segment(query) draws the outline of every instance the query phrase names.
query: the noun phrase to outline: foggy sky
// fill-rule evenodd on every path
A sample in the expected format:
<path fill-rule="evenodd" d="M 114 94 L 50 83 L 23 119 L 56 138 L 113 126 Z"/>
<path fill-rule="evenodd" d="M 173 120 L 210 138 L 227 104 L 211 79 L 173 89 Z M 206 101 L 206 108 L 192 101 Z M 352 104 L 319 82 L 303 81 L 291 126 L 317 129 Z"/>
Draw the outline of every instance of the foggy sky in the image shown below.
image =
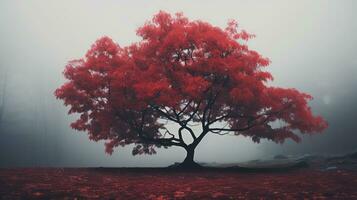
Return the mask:
<path fill-rule="evenodd" d="M 258 36 L 249 42 L 248 46 L 269 58 L 273 63 L 267 68 L 275 78 L 272 84 L 283 87 L 293 87 L 313 95 L 314 99 L 310 104 L 315 114 L 322 115 L 328 121 L 330 126 L 324 133 L 312 136 L 305 136 L 300 144 L 289 142 L 279 145 L 264 140 L 261 144 L 255 144 L 248 138 L 232 136 L 207 136 L 197 148 L 195 158 L 198 162 L 237 162 L 261 158 L 278 154 L 332 153 L 336 154 L 357 150 L 356 120 L 357 116 L 357 65 L 356 50 L 357 44 L 356 1 L 351 0 L 339 1 L 318 0 L 312 1 L 226 1 L 222 0 L 218 1 L 132 1 L 128 2 L 116 0 L 106 1 L 55 1 L 37 0 L 27 1 L 1 0 L 0 8 L 0 106 L 4 105 L 3 117 L 0 123 L 0 167 L 21 166 L 163 166 L 183 160 L 185 153 L 183 149 L 173 147 L 166 150 L 159 150 L 156 156 L 131 156 L 131 147 L 119 148 L 111 156 L 104 154 L 104 144 L 88 140 L 86 133 L 71 130 L 68 125 L 75 117 L 66 115 L 68 108 L 64 107 L 62 101 L 55 100 L 53 91 L 65 81 L 62 72 L 67 61 L 82 57 L 97 38 L 107 34 L 123 47 L 139 40 L 134 31 L 161 9 L 170 13 L 181 12 L 191 19 L 199 19 L 224 28 L 228 19 L 237 19 L 240 27 Z"/>

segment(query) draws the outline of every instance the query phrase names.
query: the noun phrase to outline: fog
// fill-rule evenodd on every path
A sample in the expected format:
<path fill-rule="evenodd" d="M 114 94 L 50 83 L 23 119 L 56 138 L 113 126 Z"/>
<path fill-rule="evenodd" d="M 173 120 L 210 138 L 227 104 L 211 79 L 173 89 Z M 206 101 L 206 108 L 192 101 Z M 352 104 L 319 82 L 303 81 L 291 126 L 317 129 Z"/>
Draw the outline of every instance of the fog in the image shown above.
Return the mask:
<path fill-rule="evenodd" d="M 138 166 L 165 166 L 184 159 L 185 151 L 174 147 L 158 151 L 154 156 L 131 156 L 131 146 L 117 148 L 111 156 L 105 154 L 103 143 L 90 141 L 85 133 L 72 130 L 69 125 L 75 116 L 67 116 L 67 109 L 61 101 L 56 100 L 53 91 L 65 81 L 62 72 L 67 61 L 82 57 L 96 39 L 104 35 L 109 36 L 123 46 L 139 40 L 134 31 L 161 9 L 172 13 L 181 12 L 191 19 L 200 19 L 224 28 L 228 19 L 237 19 L 240 27 L 258 36 L 247 44 L 273 62 L 268 69 L 275 78 L 272 84 L 283 87 L 293 87 L 311 94 L 314 98 L 310 105 L 315 113 L 323 116 L 329 123 L 329 127 L 324 133 L 311 136 L 304 136 L 302 142 L 298 144 L 289 141 L 281 145 L 266 141 L 256 145 L 248 138 L 232 136 L 207 136 L 197 148 L 195 158 L 199 162 L 238 162 L 272 156 L 276 154 L 303 154 L 308 153 L 337 154 L 357 150 L 357 129 L 355 125 L 357 117 L 357 67 L 356 50 L 357 44 L 356 1 L 329 1 L 325 0 L 305 1 L 211 1 L 132 1 L 128 2 L 116 0 L 108 1 L 50 1 L 40 0 L 25 1 L 1 0 L 0 5 L 0 157 L 0 167 L 53 166 Z"/>

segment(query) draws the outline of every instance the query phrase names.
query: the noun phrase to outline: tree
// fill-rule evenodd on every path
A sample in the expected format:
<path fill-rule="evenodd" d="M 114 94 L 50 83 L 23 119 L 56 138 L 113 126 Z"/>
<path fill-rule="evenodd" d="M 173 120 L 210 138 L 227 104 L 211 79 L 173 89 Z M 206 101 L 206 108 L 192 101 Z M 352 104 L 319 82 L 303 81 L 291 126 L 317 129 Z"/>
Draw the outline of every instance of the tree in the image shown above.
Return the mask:
<path fill-rule="evenodd" d="M 5 96 L 6 98 L 7 81 L 7 70 L 6 67 L 2 76 L 1 84 L 0 99 L 0 129 L 2 124 L 3 118 L 5 107 L 6 100 Z"/>
<path fill-rule="evenodd" d="M 156 147 L 165 147 L 178 146 L 187 150 L 187 155 L 181 166 L 189 167 L 198 166 L 194 161 L 194 152 L 196 147 L 207 134 L 225 135 L 230 134 L 248 136 L 256 143 L 265 138 L 281 144 L 287 137 L 297 142 L 301 141 L 297 131 L 304 133 L 322 132 L 328 125 L 320 116 L 314 116 L 308 104 L 312 97 L 295 89 L 285 89 L 267 86 L 267 82 L 273 79 L 271 74 L 264 70 L 270 61 L 247 47 L 246 42 L 252 35 L 243 30 L 239 30 L 236 21 L 230 21 L 224 30 L 202 21 L 190 21 L 180 13 L 173 16 L 162 11 L 137 30 L 137 34 L 142 40 L 126 47 L 121 47 L 107 37 L 100 38 L 92 46 L 83 59 L 70 61 L 63 72 L 68 81 L 55 91 L 55 96 L 63 100 L 65 105 L 70 107 L 69 114 L 78 113 L 79 118 L 70 125 L 74 129 L 88 132 L 90 140 L 106 140 L 106 152 L 111 154 L 114 147 L 135 144 L 132 154 L 154 154 Z M 168 122 L 179 126 L 177 132 L 169 131 Z M 184 134 L 191 135 L 193 143 L 185 143 Z M 193 126 L 199 124 L 199 131 L 194 131 Z M 276 126 L 276 121 L 284 122 L 282 126 Z"/>

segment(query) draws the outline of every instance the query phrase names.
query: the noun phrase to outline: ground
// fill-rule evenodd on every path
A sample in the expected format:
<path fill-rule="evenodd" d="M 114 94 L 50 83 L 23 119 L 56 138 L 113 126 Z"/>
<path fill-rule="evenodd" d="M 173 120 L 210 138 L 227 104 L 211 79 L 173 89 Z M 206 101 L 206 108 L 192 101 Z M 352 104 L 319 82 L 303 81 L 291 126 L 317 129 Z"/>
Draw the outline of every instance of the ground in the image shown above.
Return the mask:
<path fill-rule="evenodd" d="M 0 169 L 0 199 L 123 199 L 127 200 L 132 199 L 307 199 L 357 199 L 357 171 L 347 170 L 335 170 L 329 171 L 313 170 L 308 168 L 291 170 L 283 172 L 255 172 L 231 170 L 178 171 L 174 169 L 158 169 L 82 168 L 29 168 L 25 169 Z"/>

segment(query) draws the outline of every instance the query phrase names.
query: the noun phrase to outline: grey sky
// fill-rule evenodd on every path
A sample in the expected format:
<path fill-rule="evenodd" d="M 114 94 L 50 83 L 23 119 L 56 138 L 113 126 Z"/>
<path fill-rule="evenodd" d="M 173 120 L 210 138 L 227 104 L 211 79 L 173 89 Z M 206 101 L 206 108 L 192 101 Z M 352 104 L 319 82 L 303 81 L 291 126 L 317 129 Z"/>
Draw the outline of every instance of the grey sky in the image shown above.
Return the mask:
<path fill-rule="evenodd" d="M 120 148 L 111 156 L 105 155 L 103 144 L 89 141 L 85 133 L 72 131 L 68 126 L 73 117 L 66 116 L 66 108 L 53 97 L 53 90 L 65 81 L 61 73 L 67 61 L 82 57 L 96 39 L 104 35 L 110 36 L 123 47 L 140 39 L 134 34 L 136 29 L 161 9 L 172 13 L 181 12 L 191 19 L 200 19 L 224 28 L 228 19 L 236 19 L 241 27 L 258 36 L 247 44 L 270 59 L 272 63 L 268 69 L 275 78 L 273 84 L 284 87 L 293 87 L 311 94 L 315 97 L 311 104 L 315 113 L 323 115 L 330 122 L 330 128 L 323 134 L 305 137 L 302 143 L 297 145 L 290 142 L 280 146 L 267 141 L 260 144 L 253 144 L 249 138 L 209 136 L 197 148 L 196 161 L 234 162 L 244 161 L 278 153 L 339 153 L 354 150 L 357 146 L 357 140 L 355 122 L 357 118 L 357 89 L 357 60 L 356 56 L 357 38 L 356 34 L 357 28 L 356 17 L 357 2 L 352 0 L 338 1 L 317 0 L 313 1 L 232 1 L 118 1 L 114 0 L 108 1 L 57 1 L 37 0 L 27 1 L 1 0 L 0 5 L 0 76 L 2 85 L 6 71 L 7 79 L 4 116 L 0 126 L 0 166 L 38 166 L 57 165 L 74 166 L 159 166 L 182 160 L 186 154 L 183 150 L 173 148 L 161 151 L 156 156 L 140 156 L 132 157 L 130 148 Z"/>

